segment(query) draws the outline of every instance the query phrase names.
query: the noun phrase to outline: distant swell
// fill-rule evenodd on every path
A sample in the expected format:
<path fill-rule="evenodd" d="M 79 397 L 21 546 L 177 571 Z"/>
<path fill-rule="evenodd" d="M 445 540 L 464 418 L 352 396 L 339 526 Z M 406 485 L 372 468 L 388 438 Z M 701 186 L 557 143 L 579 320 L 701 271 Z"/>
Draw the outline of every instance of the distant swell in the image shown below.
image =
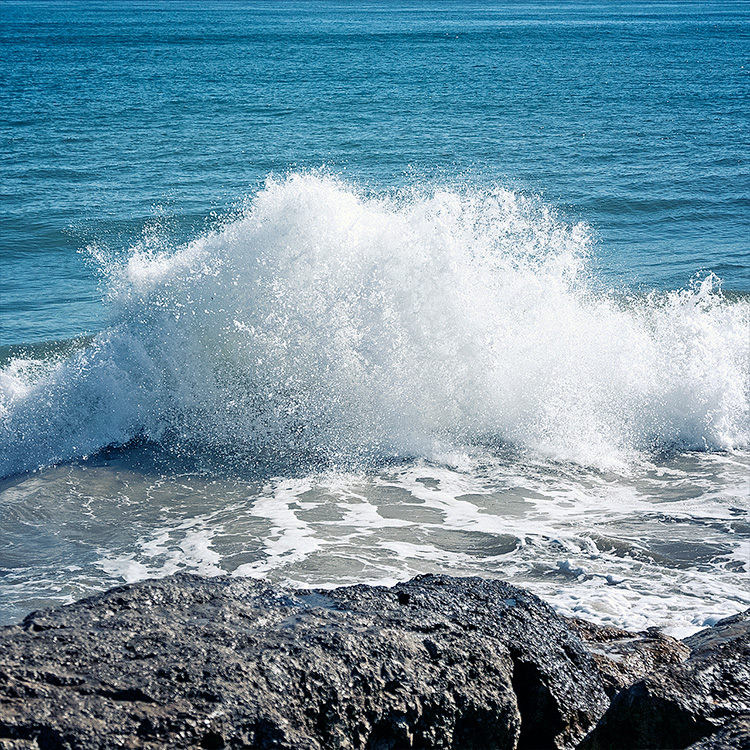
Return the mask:
<path fill-rule="evenodd" d="M 241 218 L 178 249 L 134 248 L 127 263 L 110 269 L 115 322 L 87 347 L 61 362 L 47 364 L 16 358 L 0 372 L 0 475 L 8 475 L 80 456 L 139 437 L 186 456 L 312 456 L 330 463 L 403 455 L 431 456 L 447 447 L 492 450 L 505 445 L 547 457 L 611 469 L 662 450 L 747 448 L 750 441 L 750 303 L 724 300 L 713 276 L 690 290 L 630 299 L 599 291 L 588 275 L 589 234 L 585 226 L 564 224 L 541 202 L 503 189 L 415 191 L 388 198 L 370 198 L 335 178 L 299 174 L 266 183 Z"/>

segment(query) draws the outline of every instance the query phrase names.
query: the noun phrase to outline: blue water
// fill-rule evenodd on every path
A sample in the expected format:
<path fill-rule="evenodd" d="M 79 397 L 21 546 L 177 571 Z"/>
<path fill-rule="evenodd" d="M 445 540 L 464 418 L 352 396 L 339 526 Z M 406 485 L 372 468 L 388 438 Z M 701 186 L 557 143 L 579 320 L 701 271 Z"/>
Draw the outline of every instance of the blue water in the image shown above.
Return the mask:
<path fill-rule="evenodd" d="M 0 8 L 0 259 L 0 345 L 54 339 L 100 329 L 103 315 L 96 275 L 78 251 L 96 243 L 117 252 L 131 247 L 156 222 L 177 241 L 194 237 L 253 192 L 268 174 L 324 166 L 376 191 L 427 181 L 459 180 L 481 185 L 496 183 L 537 194 L 575 220 L 589 223 L 597 234 L 596 261 L 611 284 L 643 288 L 682 288 L 695 273 L 715 272 L 729 290 L 750 291 L 750 107 L 750 11 L 744 2 L 562 3 L 551 7 L 538 3 L 356 2 L 6 2 Z"/>
<path fill-rule="evenodd" d="M 499 576 L 541 593 L 564 613 L 634 628 L 656 625 L 681 635 L 750 605 L 750 6 L 744 2 L 324 2 L 56 2 L 3 0 L 0 14 L 0 622 L 122 582 L 184 570 L 263 576 L 283 583 L 325 585 L 362 581 L 390 582 L 431 570 Z"/>

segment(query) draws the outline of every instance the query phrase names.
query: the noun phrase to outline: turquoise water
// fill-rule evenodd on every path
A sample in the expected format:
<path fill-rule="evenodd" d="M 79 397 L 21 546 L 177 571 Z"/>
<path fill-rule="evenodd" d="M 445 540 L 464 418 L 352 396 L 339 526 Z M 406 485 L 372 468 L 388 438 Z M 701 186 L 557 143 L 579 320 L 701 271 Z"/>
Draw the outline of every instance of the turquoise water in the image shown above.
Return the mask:
<path fill-rule="evenodd" d="M 433 570 L 500 576 L 543 594 L 563 612 L 636 629 L 656 624 L 680 635 L 750 605 L 750 76 L 750 12 L 745 2 L 583 3 L 327 2 L 28 2 L 0 4 L 0 621 L 121 582 L 182 570 L 262 576 L 292 585 L 394 580 Z"/>
<path fill-rule="evenodd" d="M 695 273 L 714 271 L 729 289 L 750 291 L 750 144 L 747 100 L 750 89 L 750 14 L 744 2 L 562 3 L 553 8 L 534 3 L 340 2 L 85 3 L 5 1 L 0 9 L 1 223 L 0 345 L 63 338 L 102 327 L 101 295 L 82 248 L 102 244 L 114 252 L 126 250 L 154 225 L 177 241 L 194 237 L 253 192 L 269 173 L 325 167 L 377 192 L 424 181 L 465 181 L 475 185 L 499 184 L 540 195 L 573 219 L 588 222 L 597 234 L 595 257 L 606 280 L 618 285 L 681 289 Z"/>

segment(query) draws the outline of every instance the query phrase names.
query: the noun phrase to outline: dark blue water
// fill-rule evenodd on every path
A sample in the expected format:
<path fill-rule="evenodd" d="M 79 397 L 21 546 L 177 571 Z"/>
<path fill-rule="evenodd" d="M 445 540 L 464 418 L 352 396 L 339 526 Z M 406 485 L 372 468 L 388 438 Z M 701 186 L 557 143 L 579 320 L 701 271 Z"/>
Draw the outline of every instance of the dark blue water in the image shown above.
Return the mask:
<path fill-rule="evenodd" d="M 156 224 L 178 242 L 198 235 L 255 190 L 268 173 L 324 167 L 376 192 L 427 181 L 503 185 L 540 195 L 572 220 L 590 223 L 598 236 L 594 260 L 607 284 L 642 288 L 682 288 L 697 273 L 715 272 L 730 290 L 750 291 L 750 11 L 744 2 L 564 3 L 551 7 L 539 3 L 356 2 L 6 2 L 0 8 L 0 345 L 54 339 L 100 329 L 103 314 L 96 275 L 80 251 L 93 244 L 113 252 L 126 251 Z"/>

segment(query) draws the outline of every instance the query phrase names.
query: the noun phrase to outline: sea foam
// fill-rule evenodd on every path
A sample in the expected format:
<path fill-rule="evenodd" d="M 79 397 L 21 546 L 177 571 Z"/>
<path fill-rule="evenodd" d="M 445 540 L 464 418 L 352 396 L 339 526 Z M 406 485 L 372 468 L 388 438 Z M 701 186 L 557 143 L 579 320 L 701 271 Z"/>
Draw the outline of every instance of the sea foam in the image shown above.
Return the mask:
<path fill-rule="evenodd" d="M 332 176 L 294 174 L 267 182 L 237 219 L 179 248 L 157 248 L 147 242 L 133 248 L 127 260 L 108 268 L 112 322 L 85 350 L 46 366 L 15 359 L 0 372 L 0 476 L 30 470 L 140 438 L 179 454 L 238 460 L 290 460 L 348 464 L 395 456 L 434 456 L 447 449 L 513 450 L 610 469 L 661 451 L 745 449 L 750 443 L 750 302 L 725 300 L 713 275 L 685 290 L 629 298 L 604 290 L 589 270 L 592 236 L 586 225 L 566 223 L 538 199 L 501 188 L 418 189 L 374 197 Z"/>

